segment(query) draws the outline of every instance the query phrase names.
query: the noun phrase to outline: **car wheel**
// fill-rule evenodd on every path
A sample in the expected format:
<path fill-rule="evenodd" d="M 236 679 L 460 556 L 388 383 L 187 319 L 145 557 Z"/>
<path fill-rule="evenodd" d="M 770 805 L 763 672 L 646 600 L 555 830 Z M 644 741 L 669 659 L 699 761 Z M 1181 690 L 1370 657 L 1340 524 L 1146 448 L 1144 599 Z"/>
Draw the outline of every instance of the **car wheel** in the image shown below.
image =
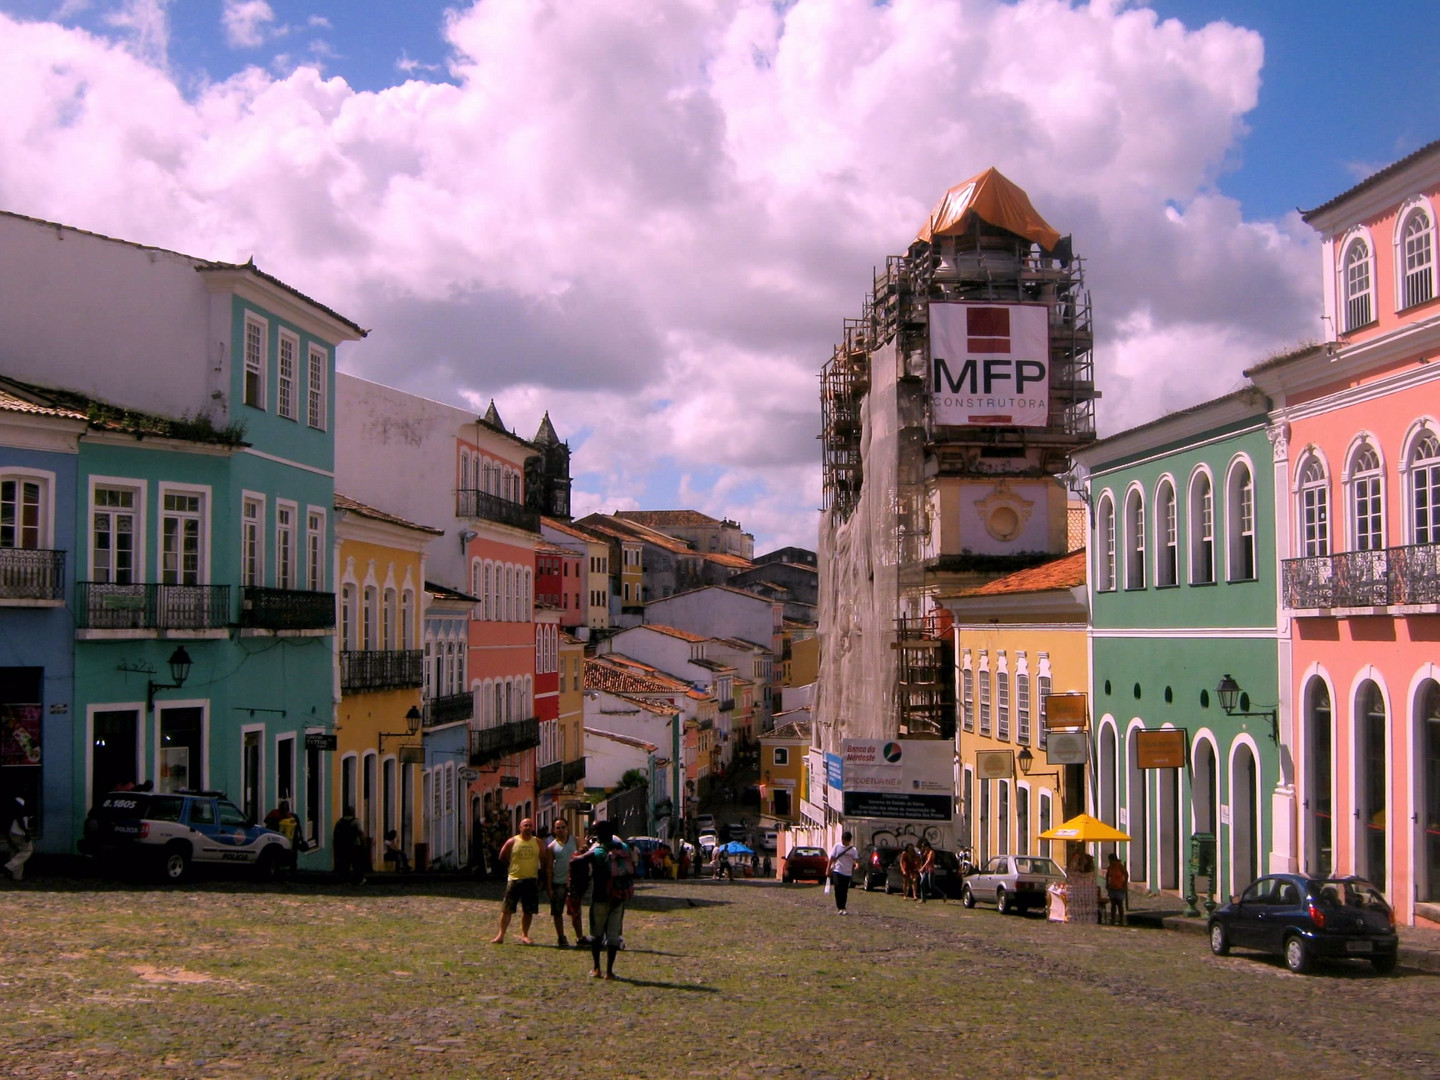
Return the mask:
<path fill-rule="evenodd" d="M 792 883 L 794 879 L 791 876 L 787 871 L 782 877 L 782 882 L 787 884 Z"/>
<path fill-rule="evenodd" d="M 1391 974 L 1396 970 L 1398 958 L 1395 953 L 1374 955 L 1371 959 L 1371 965 L 1377 974 L 1386 975 Z"/>
<path fill-rule="evenodd" d="M 280 871 L 281 861 L 273 844 L 261 852 L 256 863 L 256 879 L 262 882 L 272 882 L 278 879 Z"/>
<path fill-rule="evenodd" d="M 996 903 L 998 912 L 1003 915 L 1012 913 L 1015 909 L 1006 891 L 1003 887 L 998 887 L 996 895 Z"/>
<path fill-rule="evenodd" d="M 974 909 L 975 903 L 975 899 L 972 891 L 969 885 L 965 885 L 962 889 L 961 898 L 962 905 L 966 908 Z"/>
<path fill-rule="evenodd" d="M 1213 955 L 1225 957 L 1230 951 L 1230 943 L 1224 926 L 1218 922 L 1212 924 L 1209 931 L 1210 945 Z"/>
<path fill-rule="evenodd" d="M 173 883 L 179 883 L 187 877 L 189 871 L 190 857 L 190 850 L 183 844 L 173 844 L 164 851 L 161 867 L 162 878 L 167 881 Z"/>
<path fill-rule="evenodd" d="M 870 877 L 867 874 L 863 881 L 862 889 L 867 892 L 873 891 L 872 882 Z"/>
<path fill-rule="evenodd" d="M 884 886 L 884 891 L 886 895 L 891 895 L 897 890 L 893 889 L 887 879 Z"/>
<path fill-rule="evenodd" d="M 1284 954 L 1286 965 L 1293 974 L 1304 974 L 1310 970 L 1311 964 L 1311 957 L 1305 941 L 1300 936 L 1291 936 L 1285 941 Z"/>

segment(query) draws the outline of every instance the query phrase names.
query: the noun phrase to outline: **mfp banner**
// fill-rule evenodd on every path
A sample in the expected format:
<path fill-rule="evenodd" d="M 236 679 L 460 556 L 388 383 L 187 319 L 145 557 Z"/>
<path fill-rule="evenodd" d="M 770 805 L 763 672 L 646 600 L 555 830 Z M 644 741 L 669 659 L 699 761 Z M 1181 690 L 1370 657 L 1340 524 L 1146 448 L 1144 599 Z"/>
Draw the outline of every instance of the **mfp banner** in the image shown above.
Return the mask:
<path fill-rule="evenodd" d="M 1050 352 L 1049 347 L 1049 310 L 1044 304 L 958 303 L 934 303 L 929 306 L 931 381 L 934 420 L 939 425 L 1045 427 L 1048 421 Z"/>

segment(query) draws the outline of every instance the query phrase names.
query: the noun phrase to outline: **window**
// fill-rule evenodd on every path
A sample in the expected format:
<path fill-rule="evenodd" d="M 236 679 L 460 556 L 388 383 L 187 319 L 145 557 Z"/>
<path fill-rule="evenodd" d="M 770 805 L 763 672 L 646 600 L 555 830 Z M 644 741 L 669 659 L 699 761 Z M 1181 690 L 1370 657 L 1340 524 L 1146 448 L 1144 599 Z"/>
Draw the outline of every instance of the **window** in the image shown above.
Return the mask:
<path fill-rule="evenodd" d="M 1114 504 L 1107 493 L 1101 500 L 1098 510 L 1098 548 L 1100 563 L 1098 570 L 1098 592 L 1114 591 L 1116 585 L 1116 545 Z"/>
<path fill-rule="evenodd" d="M 991 674 L 988 668 L 988 661 L 982 653 L 980 677 L 980 734 L 988 736 L 991 732 Z"/>
<path fill-rule="evenodd" d="M 1029 854 L 1030 840 L 1030 788 L 1019 785 L 1016 790 L 1016 853 L 1023 855 Z"/>
<path fill-rule="evenodd" d="M 292 420 L 297 420 L 296 380 L 299 348 L 299 341 L 296 336 L 282 329 L 279 336 L 277 383 L 277 412 L 279 416 Z"/>
<path fill-rule="evenodd" d="M 1411 501 L 1411 544 L 1440 544 L 1440 520 L 1436 519 L 1440 511 L 1440 440 L 1433 431 L 1426 431 L 1415 443 L 1410 456 L 1409 482 Z"/>
<path fill-rule="evenodd" d="M 327 391 L 328 351 L 322 347 L 313 344 L 309 350 L 308 358 L 307 407 L 307 424 L 311 429 L 326 430 L 327 414 Z"/>
<path fill-rule="evenodd" d="M 1247 465 L 1238 462 L 1231 471 L 1227 487 L 1226 523 L 1228 538 L 1228 577 L 1230 581 L 1248 581 L 1256 578 L 1256 560 L 1254 518 L 1254 489 L 1253 478 Z"/>
<path fill-rule="evenodd" d="M 1039 797 L 1039 832 L 1042 834 L 1049 831 L 1052 826 L 1052 799 L 1050 793 L 1042 791 Z M 1042 839 L 1039 843 L 1039 854 L 1045 857 L 1051 857 L 1051 841 Z"/>
<path fill-rule="evenodd" d="M 326 578 L 325 571 L 325 517 L 322 511 L 307 511 L 307 572 L 306 589 L 315 592 L 324 591 Z"/>
<path fill-rule="evenodd" d="M 1192 584 L 1213 584 L 1215 580 L 1213 493 L 1209 475 L 1199 470 L 1191 480 L 1189 516 L 1190 549 L 1190 580 Z"/>
<path fill-rule="evenodd" d="M 1373 319 L 1371 288 L 1372 280 L 1370 252 L 1365 240 L 1355 239 L 1345 251 L 1343 277 L 1345 304 L 1345 331 L 1351 331 L 1369 324 Z"/>
<path fill-rule="evenodd" d="M 161 583 L 169 585 L 196 585 L 201 583 L 201 551 L 204 507 L 202 494 L 193 492 L 166 491 L 162 496 L 161 539 L 161 557 L 160 561 Z"/>
<path fill-rule="evenodd" d="M 1178 582 L 1178 530 L 1175 491 L 1169 480 L 1163 480 L 1160 485 L 1156 497 L 1157 558 L 1156 583 L 1159 587 L 1175 586 Z"/>
<path fill-rule="evenodd" d="M 1330 555 L 1328 517 L 1328 500 L 1329 486 L 1323 463 L 1318 457 L 1310 455 L 1301 468 L 1299 482 L 1299 504 L 1300 554 L 1304 557 L 1321 557 Z"/>
<path fill-rule="evenodd" d="M 1023 652 L 1017 656 L 1016 689 L 1016 704 L 1017 724 L 1016 741 L 1021 744 L 1029 744 L 1031 740 L 1031 683 Z"/>
<path fill-rule="evenodd" d="M 408 588 L 402 593 L 400 623 L 400 640 L 401 648 L 412 651 L 415 647 L 414 606 L 414 591 Z"/>
<path fill-rule="evenodd" d="M 1037 692 L 1040 702 L 1040 718 L 1038 738 L 1038 746 L 1042 749 L 1046 748 L 1047 742 L 1047 734 L 1046 721 L 1048 710 L 1048 698 L 1051 692 L 1052 679 L 1050 675 L 1046 673 L 1042 663 L 1042 670 L 1037 681 Z"/>
<path fill-rule="evenodd" d="M 276 503 L 276 537 L 275 548 L 276 570 L 276 588 L 295 589 L 297 585 L 297 575 L 296 556 L 297 552 L 296 533 L 296 523 L 297 509 L 292 505 Z"/>
<path fill-rule="evenodd" d="M 265 377 L 267 325 L 261 320 L 247 314 L 245 321 L 243 403 L 261 409 L 265 409 Z"/>
<path fill-rule="evenodd" d="M 773 764 L 777 766 L 788 766 L 788 748 L 784 747 L 775 747 L 773 751 Z"/>
<path fill-rule="evenodd" d="M 136 581 L 137 511 L 138 501 L 136 489 L 97 486 L 93 496 L 91 546 L 91 580 L 98 583 L 131 584 Z"/>
<path fill-rule="evenodd" d="M 967 649 L 962 674 L 963 727 L 965 731 L 974 731 L 975 721 L 975 683 L 974 672 L 971 667 L 969 654 Z"/>
<path fill-rule="evenodd" d="M 33 550 L 43 547 L 42 491 L 44 486 L 39 479 L 7 478 L 0 482 L 0 548 L 25 549 Z"/>
<path fill-rule="evenodd" d="M 348 651 L 354 651 L 356 643 L 355 624 L 356 590 L 355 585 L 347 583 L 342 586 L 340 595 L 341 607 L 340 629 L 341 633 L 341 649 Z"/>
<path fill-rule="evenodd" d="M 1131 590 L 1145 588 L 1145 520 L 1143 496 L 1138 488 L 1130 491 L 1126 497 L 1125 512 L 1126 542 L 1126 565 L 1125 588 Z"/>
<path fill-rule="evenodd" d="M 1379 455 L 1367 441 L 1357 449 L 1351 459 L 1350 482 L 1352 537 L 1351 551 L 1377 551 L 1383 547 L 1383 535 L 1381 479 L 1381 467 Z"/>
<path fill-rule="evenodd" d="M 244 587 L 258 587 L 264 584 L 263 549 L 261 530 L 263 521 L 263 501 L 254 497 L 244 497 L 242 505 L 241 583 Z"/>
<path fill-rule="evenodd" d="M 1005 664 L 1005 658 L 1002 652 L 999 661 L 999 669 L 996 674 L 996 694 L 997 716 L 996 735 L 998 739 L 1008 741 L 1010 736 L 1010 676 Z"/>
<path fill-rule="evenodd" d="M 373 651 L 377 649 L 377 617 L 378 595 L 375 586 L 366 586 L 363 591 L 363 597 L 361 607 L 361 649 L 368 651 Z"/>
<path fill-rule="evenodd" d="M 1403 261 L 1403 291 L 1401 299 L 1402 307 L 1407 308 L 1426 302 L 1434 297 L 1434 253 L 1431 221 L 1425 210 L 1417 207 L 1405 220 L 1402 231 L 1401 254 Z"/>
<path fill-rule="evenodd" d="M 397 602 L 397 595 L 395 589 L 386 589 L 383 596 L 382 613 L 381 648 L 388 651 L 394 651 L 397 647 L 396 625 L 398 613 Z"/>

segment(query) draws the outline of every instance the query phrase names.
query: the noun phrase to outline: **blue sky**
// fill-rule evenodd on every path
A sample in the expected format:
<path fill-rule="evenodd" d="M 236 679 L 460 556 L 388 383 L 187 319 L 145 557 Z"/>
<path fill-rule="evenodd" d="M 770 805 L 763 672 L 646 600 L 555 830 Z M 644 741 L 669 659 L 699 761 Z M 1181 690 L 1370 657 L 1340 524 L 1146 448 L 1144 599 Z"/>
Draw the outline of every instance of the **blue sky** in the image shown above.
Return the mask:
<path fill-rule="evenodd" d="M 902 251 L 945 188 L 992 165 L 1017 182 L 1085 259 L 1096 315 L 1102 435 L 1233 389 L 1245 365 L 1320 333 L 1318 244 L 1293 209 L 1316 206 L 1440 134 L 1440 25 L 1434 0 L 1156 0 L 1150 5 L 1052 0 L 605 0 L 409 0 L 0 0 L 0 208 L 211 258 L 248 259 L 374 330 L 340 359 L 355 374 L 480 410 L 494 397 L 506 422 L 528 437 L 545 411 L 576 449 L 578 511 L 686 507 L 742 521 L 767 546 L 814 543 L 819 486 L 817 374 L 885 255 Z"/>

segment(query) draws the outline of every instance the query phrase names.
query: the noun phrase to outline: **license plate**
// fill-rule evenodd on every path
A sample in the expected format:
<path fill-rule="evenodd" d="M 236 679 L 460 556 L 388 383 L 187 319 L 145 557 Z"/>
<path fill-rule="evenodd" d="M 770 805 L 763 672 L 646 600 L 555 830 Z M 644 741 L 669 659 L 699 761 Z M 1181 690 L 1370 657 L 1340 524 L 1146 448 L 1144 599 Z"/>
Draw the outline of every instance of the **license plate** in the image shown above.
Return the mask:
<path fill-rule="evenodd" d="M 1372 952 L 1374 947 L 1372 942 L 1368 941 L 1349 941 L 1346 945 L 1347 952 L 1354 953 L 1365 953 Z"/>

